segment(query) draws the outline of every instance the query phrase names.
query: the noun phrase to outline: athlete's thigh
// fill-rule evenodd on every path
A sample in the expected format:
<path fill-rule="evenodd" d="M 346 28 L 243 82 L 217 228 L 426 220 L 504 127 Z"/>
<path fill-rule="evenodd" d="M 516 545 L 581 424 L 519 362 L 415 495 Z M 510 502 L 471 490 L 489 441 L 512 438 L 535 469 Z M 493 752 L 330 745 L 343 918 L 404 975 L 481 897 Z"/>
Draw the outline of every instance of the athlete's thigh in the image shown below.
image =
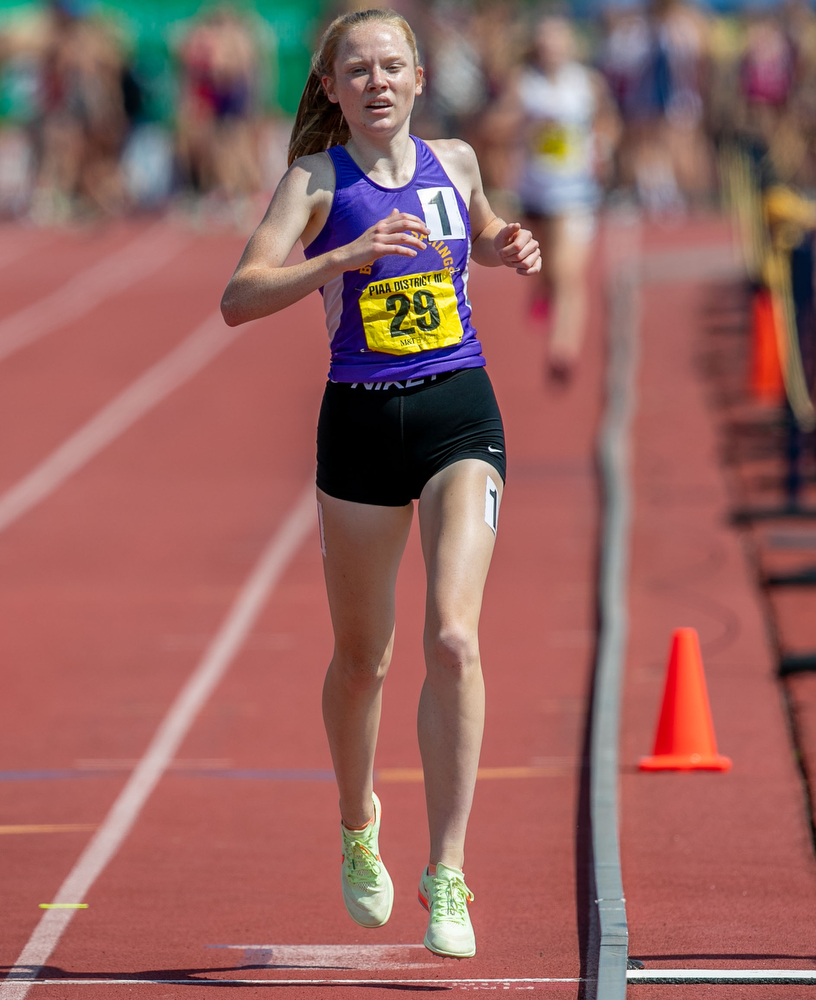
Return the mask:
<path fill-rule="evenodd" d="M 362 652 L 372 643 L 374 651 L 384 649 L 393 631 L 394 617 L 394 594 L 397 571 L 411 525 L 413 505 L 394 507 L 357 503 L 332 497 L 317 489 L 324 571 L 331 616 L 336 640 L 358 648 Z"/>
<path fill-rule="evenodd" d="M 427 575 L 427 624 L 431 628 L 455 624 L 475 628 L 478 624 L 483 590 L 492 555 L 503 487 L 501 476 L 493 466 L 481 460 L 468 458 L 455 462 L 432 477 L 422 492 L 419 504 L 420 528 Z"/>

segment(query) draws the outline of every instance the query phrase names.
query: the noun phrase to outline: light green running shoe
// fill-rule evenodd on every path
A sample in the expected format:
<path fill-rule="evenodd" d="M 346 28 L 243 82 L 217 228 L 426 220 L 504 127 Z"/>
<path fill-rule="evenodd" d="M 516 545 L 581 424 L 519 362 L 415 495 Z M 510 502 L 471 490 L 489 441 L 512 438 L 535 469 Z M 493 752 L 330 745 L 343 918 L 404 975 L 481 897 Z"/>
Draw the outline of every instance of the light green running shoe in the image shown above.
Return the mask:
<path fill-rule="evenodd" d="M 380 857 L 378 840 L 381 818 L 381 802 L 374 793 L 374 821 L 360 831 L 351 831 L 341 824 L 343 858 L 341 872 L 342 891 L 346 908 L 351 917 L 361 926 L 374 928 L 384 925 L 391 915 L 394 894 L 392 881 Z"/>
<path fill-rule="evenodd" d="M 467 907 L 475 897 L 465 883 L 463 871 L 437 863 L 435 876 L 426 869 L 420 881 L 418 896 L 420 902 L 429 912 L 429 921 L 423 944 L 429 951 L 442 957 L 467 958 L 473 957 L 476 952 L 475 937 Z"/>

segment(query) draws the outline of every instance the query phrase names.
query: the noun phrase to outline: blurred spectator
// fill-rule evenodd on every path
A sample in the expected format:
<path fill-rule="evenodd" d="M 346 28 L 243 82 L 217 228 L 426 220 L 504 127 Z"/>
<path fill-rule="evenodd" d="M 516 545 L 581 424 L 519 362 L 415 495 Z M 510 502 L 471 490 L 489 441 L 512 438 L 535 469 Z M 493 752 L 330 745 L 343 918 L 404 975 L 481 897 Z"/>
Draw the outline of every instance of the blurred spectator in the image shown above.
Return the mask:
<path fill-rule="evenodd" d="M 517 3 L 512 0 L 498 0 L 498 2 L 484 2 L 476 11 L 472 30 L 480 52 L 487 88 L 487 104 L 478 118 L 472 137 L 478 156 L 485 187 L 492 204 L 499 214 L 516 215 L 519 209 L 515 186 L 520 151 L 517 135 L 507 132 L 507 120 L 503 112 L 505 95 L 512 86 L 520 63 L 529 47 L 528 26 Z"/>
<path fill-rule="evenodd" d="M 763 157 L 767 162 L 761 169 L 769 170 L 782 182 L 813 182 L 812 153 L 814 130 L 814 79 L 813 34 L 807 29 L 813 15 L 791 4 L 784 13 L 766 11 L 749 13 L 744 19 L 743 41 L 736 67 L 736 100 L 732 109 L 730 134 L 746 148 L 764 150 Z"/>
<path fill-rule="evenodd" d="M 24 28 L 4 33 L 2 40 L 3 61 L 17 71 L 24 66 L 29 87 L 26 114 L 33 183 L 29 206 L 32 218 L 41 223 L 64 222 L 80 214 L 119 214 L 127 205 L 118 163 L 127 129 L 123 89 L 125 66 L 121 47 L 108 25 L 99 18 L 88 16 L 79 0 L 52 0 L 40 15 L 29 20 Z M 22 162 L 26 133 L 18 132 L 16 137 Z"/>
<path fill-rule="evenodd" d="M 469 6 L 452 0 L 436 0 L 425 9 L 419 23 L 419 30 L 423 48 L 422 56 L 426 71 L 427 92 L 420 120 L 422 133 L 427 137 L 458 137 L 470 141 L 477 117 L 484 109 L 487 99 L 487 83 L 482 65 L 482 58 L 475 39 L 472 35 L 473 15 Z"/>
<path fill-rule="evenodd" d="M 665 54 L 661 49 L 655 24 L 638 8 L 608 9 L 605 20 L 605 37 L 601 50 L 599 64 L 617 101 L 624 126 L 618 157 L 619 179 L 625 189 L 634 190 L 641 204 L 651 212 L 665 214 L 680 211 L 683 205 L 664 129 L 668 80 Z"/>
<path fill-rule="evenodd" d="M 190 31 L 181 45 L 180 58 L 182 78 L 178 122 L 178 144 L 180 165 L 186 180 L 194 190 L 226 201 L 240 210 L 244 199 L 259 192 L 261 184 L 257 123 L 258 93 L 258 55 L 249 26 L 229 5 L 222 5 L 203 17 Z"/>
<path fill-rule="evenodd" d="M 796 123 L 797 135 L 796 146 L 789 162 L 780 162 L 777 167 L 785 179 L 811 189 L 816 189 L 816 12 L 808 0 L 790 0 L 783 8 L 784 30 L 793 47 L 795 64 L 794 83 L 791 111 Z"/>
<path fill-rule="evenodd" d="M 779 178 L 816 188 L 816 17 L 810 0 L 785 0 L 776 10 L 709 17 L 689 0 L 615 1 L 598 16 L 582 23 L 580 37 L 569 21 L 552 13 L 544 18 L 533 56 L 524 61 L 532 40 L 525 0 L 393 0 L 418 26 L 428 88 L 415 115 L 415 129 L 422 136 L 461 136 L 477 149 L 487 192 L 502 214 L 519 209 L 519 172 L 529 180 L 534 160 L 542 170 L 547 155 L 533 150 L 534 111 L 524 105 L 520 79 L 533 95 L 547 79 L 563 109 L 592 104 L 587 144 L 595 172 L 603 170 L 603 183 L 635 198 L 650 212 L 669 216 L 706 201 L 714 187 L 713 146 L 737 135 L 766 148 Z M 106 21 L 92 11 L 91 0 L 51 0 L 5 16 L 0 43 L 0 215 L 30 215 L 44 224 L 165 206 L 177 192 L 210 220 L 245 225 L 256 212 L 254 198 L 284 170 L 288 120 L 273 111 L 276 99 L 286 106 L 298 97 L 314 31 L 331 7 L 368 6 L 369 0 L 302 0 L 294 14 L 298 29 L 275 32 L 276 0 L 252 0 L 251 15 L 224 4 L 205 8 L 190 21 L 180 20 L 184 0 L 120 9 L 111 1 L 104 9 L 120 21 Z M 623 124 L 619 140 L 601 83 L 582 63 L 584 56 L 600 68 Z M 546 59 L 560 59 L 576 86 L 560 83 L 561 69 L 544 70 Z M 577 41 L 599 37 L 595 52 L 577 54 Z M 554 144 L 548 154 L 551 173 L 557 175 Z M 549 234 L 555 260 L 560 238 Z M 586 78 L 592 78 L 592 99 L 586 98 Z M 554 56 L 559 43 L 569 55 Z"/>
<path fill-rule="evenodd" d="M 661 140 L 665 145 L 672 172 L 681 196 L 688 202 L 701 203 L 711 191 L 713 186 L 713 154 L 704 129 L 704 89 L 707 77 L 709 24 L 700 11 L 682 0 L 655 0 L 653 11 L 657 49 L 657 57 L 663 115 Z"/>

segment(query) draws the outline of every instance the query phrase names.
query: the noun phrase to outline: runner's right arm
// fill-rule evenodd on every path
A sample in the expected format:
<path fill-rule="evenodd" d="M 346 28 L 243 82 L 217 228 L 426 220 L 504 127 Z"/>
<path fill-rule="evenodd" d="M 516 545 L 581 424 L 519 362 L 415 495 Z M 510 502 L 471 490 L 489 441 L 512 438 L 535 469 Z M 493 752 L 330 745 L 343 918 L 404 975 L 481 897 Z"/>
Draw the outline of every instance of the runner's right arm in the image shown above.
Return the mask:
<path fill-rule="evenodd" d="M 410 214 L 394 212 L 374 225 L 353 242 L 308 260 L 287 266 L 285 262 L 299 238 L 308 245 L 322 229 L 331 208 L 334 184 L 333 166 L 326 154 L 316 154 L 296 161 L 281 180 L 264 218 L 250 239 L 222 298 L 221 310 L 227 325 L 232 326 L 273 314 L 303 298 L 343 272 L 359 268 L 386 254 L 413 256 L 426 247 L 421 238 L 429 232 L 424 221 Z"/>

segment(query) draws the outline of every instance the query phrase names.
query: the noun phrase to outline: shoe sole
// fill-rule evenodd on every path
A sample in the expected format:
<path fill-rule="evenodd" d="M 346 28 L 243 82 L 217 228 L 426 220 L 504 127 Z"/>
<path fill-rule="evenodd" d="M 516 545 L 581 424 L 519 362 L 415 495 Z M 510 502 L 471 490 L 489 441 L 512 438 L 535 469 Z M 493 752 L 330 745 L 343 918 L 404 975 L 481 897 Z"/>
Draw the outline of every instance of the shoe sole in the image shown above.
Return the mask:
<path fill-rule="evenodd" d="M 423 941 L 424 947 L 433 954 L 443 958 L 449 958 L 458 960 L 475 957 L 476 951 L 475 946 L 472 951 L 461 953 L 448 952 L 440 950 L 434 947 L 429 943 L 426 935 Z M 418 892 L 418 899 L 421 905 L 430 913 L 428 901 L 422 896 L 421 892 Z"/>

